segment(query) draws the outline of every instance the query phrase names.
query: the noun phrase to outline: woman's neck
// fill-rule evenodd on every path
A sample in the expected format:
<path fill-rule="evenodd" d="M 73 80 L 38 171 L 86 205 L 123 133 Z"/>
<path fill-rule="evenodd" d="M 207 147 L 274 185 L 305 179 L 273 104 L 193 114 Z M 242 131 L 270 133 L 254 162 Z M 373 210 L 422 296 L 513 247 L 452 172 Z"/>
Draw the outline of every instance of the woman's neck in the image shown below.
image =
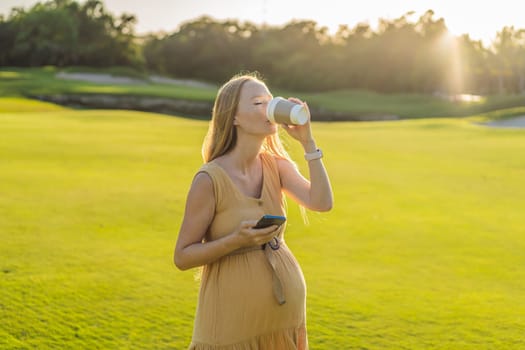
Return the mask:
<path fill-rule="evenodd" d="M 241 137 L 237 141 L 236 145 L 230 153 L 230 160 L 231 164 L 235 169 L 244 174 L 249 173 L 249 169 L 252 169 L 254 165 L 258 160 L 258 156 L 262 147 L 263 139 L 259 140 L 255 140 L 252 138 L 246 139 Z"/>

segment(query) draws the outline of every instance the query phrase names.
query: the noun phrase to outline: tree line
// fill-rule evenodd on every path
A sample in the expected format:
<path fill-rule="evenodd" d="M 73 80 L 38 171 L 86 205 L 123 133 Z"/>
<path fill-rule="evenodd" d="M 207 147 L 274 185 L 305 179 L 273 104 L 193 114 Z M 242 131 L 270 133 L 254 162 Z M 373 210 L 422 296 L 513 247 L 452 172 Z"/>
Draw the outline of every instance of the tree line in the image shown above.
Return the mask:
<path fill-rule="evenodd" d="M 496 33 L 494 42 L 488 47 L 466 35 L 451 36 L 443 18 L 435 18 L 433 10 L 429 10 L 417 19 L 411 11 L 395 19 L 380 19 L 378 27 L 374 29 L 367 23 L 360 23 L 354 26 L 341 25 L 336 33 L 332 34 L 314 21 L 292 21 L 282 26 L 259 25 L 235 20 L 220 21 L 204 16 L 185 23 L 171 33 L 151 33 L 142 37 L 135 34 L 136 16 L 126 13 L 116 16 L 108 12 L 101 0 L 88 0 L 82 3 L 72 0 L 53 0 L 39 3 L 28 9 L 13 8 L 7 16 L 0 17 L 0 66 L 87 66 L 98 67 L 125 66 L 151 73 L 159 73 L 181 78 L 198 79 L 220 83 L 239 71 L 257 71 L 274 86 L 303 91 L 320 91 L 338 89 L 364 89 L 382 92 L 457 93 L 491 94 L 502 93 L 525 93 L 525 30 L 507 26 Z"/>

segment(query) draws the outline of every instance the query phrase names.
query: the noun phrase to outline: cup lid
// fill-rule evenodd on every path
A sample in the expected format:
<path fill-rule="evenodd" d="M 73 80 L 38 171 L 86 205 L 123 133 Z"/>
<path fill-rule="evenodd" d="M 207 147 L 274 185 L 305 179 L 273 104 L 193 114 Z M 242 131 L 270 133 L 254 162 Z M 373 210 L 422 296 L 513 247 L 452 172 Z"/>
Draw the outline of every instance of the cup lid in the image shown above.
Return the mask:
<path fill-rule="evenodd" d="M 309 118 L 307 111 L 304 105 L 300 105 L 298 104 L 292 108 L 291 114 L 290 116 L 293 122 L 298 125 L 302 125 L 306 124 Z"/>

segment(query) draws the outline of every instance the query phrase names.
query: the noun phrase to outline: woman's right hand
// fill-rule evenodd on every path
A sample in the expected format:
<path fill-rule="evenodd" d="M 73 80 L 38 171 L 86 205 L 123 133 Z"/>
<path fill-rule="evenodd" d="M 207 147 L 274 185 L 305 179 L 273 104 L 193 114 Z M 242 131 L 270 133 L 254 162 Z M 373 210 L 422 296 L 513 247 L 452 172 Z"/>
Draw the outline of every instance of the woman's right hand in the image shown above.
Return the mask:
<path fill-rule="evenodd" d="M 237 238 L 239 243 L 239 247 L 241 248 L 253 246 L 262 245 L 272 240 L 277 234 L 279 229 L 279 225 L 272 225 L 268 227 L 264 228 L 257 229 L 253 228 L 257 223 L 257 221 L 252 220 L 248 221 L 242 221 L 240 224 L 238 229 L 233 233 Z"/>

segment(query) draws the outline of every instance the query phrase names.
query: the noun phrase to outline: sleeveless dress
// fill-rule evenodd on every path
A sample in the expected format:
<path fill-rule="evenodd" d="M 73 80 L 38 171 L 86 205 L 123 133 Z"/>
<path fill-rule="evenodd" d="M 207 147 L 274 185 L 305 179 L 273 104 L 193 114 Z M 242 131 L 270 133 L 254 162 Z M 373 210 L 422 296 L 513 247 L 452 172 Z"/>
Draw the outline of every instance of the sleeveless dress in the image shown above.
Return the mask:
<path fill-rule="evenodd" d="M 241 249 L 203 267 L 192 340 L 189 350 L 269 350 L 308 349 L 306 329 L 306 288 L 303 274 L 297 261 L 287 246 L 283 238 L 284 224 L 278 235 L 279 247 L 275 244 L 252 247 Z M 284 215 L 284 202 L 276 159 L 270 154 L 262 153 L 263 184 L 260 198 L 250 197 L 242 193 L 223 169 L 213 161 L 203 165 L 199 171 L 209 174 L 213 184 L 216 206 L 214 218 L 205 236 L 205 241 L 212 241 L 229 234 L 234 231 L 242 220 L 258 220 L 263 214 Z"/>

